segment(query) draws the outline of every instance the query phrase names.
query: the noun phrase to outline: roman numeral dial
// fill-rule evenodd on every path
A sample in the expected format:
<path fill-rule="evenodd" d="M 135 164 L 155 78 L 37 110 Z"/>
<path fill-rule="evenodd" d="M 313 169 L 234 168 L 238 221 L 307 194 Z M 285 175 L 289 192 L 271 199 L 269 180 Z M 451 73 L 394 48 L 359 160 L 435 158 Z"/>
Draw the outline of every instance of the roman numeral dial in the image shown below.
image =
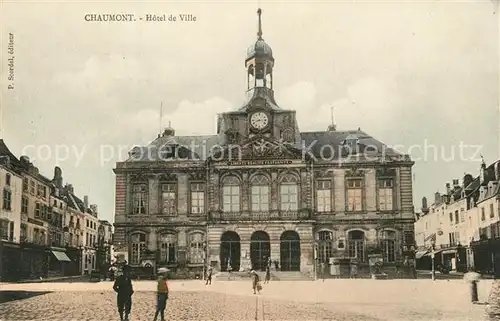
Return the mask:
<path fill-rule="evenodd" d="M 260 130 L 264 129 L 264 128 L 268 125 L 269 121 L 267 114 L 263 112 L 256 112 L 252 114 L 250 118 L 250 123 L 253 128 Z"/>

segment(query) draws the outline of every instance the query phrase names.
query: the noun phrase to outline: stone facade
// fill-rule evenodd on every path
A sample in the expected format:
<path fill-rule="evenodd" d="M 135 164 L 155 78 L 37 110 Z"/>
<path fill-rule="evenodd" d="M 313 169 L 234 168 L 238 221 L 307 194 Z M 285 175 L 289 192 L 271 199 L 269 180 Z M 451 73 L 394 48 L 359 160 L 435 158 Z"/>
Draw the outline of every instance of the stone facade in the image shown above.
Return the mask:
<path fill-rule="evenodd" d="M 271 48 L 263 39 L 260 28 L 259 38 L 250 48 L 245 62 L 249 80 L 245 103 L 239 109 L 219 115 L 217 134 L 206 136 L 178 136 L 170 126 L 148 146 L 137 147 L 130 151 L 128 160 L 116 164 L 116 205 L 114 242 L 116 251 L 122 253 L 130 264 L 138 266 L 154 257 L 157 266 L 165 265 L 175 271 L 198 271 L 206 262 L 224 271 L 229 265 L 233 269 L 260 268 L 265 260 L 278 261 L 282 271 L 298 270 L 310 275 L 315 268 L 315 262 L 329 263 L 332 257 L 356 257 L 362 266 L 367 264 L 370 251 L 383 251 L 388 266 L 395 266 L 412 259 L 414 242 L 411 159 L 393 150 L 361 130 L 337 131 L 333 124 L 325 131 L 300 133 L 295 111 L 282 109 L 275 101 L 272 80 L 274 61 Z"/>

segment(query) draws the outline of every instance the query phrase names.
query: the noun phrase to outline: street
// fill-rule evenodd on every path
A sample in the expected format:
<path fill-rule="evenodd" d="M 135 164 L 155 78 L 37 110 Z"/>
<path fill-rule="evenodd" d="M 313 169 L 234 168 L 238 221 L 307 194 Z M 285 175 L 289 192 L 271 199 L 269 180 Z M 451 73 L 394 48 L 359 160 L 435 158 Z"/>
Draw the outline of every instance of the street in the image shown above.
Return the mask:
<path fill-rule="evenodd" d="M 328 320 L 344 321 L 385 320 L 396 321 L 427 320 L 480 321 L 484 315 L 485 305 L 474 305 L 469 302 L 468 285 L 462 281 L 398 280 L 327 280 L 323 282 L 289 282 L 283 281 L 265 284 L 261 295 L 253 295 L 250 282 L 239 281 L 216 281 L 210 286 L 206 286 L 200 281 L 170 281 L 171 293 L 167 309 L 167 319 L 172 320 Z M 109 281 L 96 283 L 49 283 L 27 284 L 0 284 L 2 291 L 25 291 L 50 292 L 24 299 L 0 304 L 0 320 L 118 320 L 115 305 L 115 295 L 111 288 L 113 284 Z M 139 281 L 134 283 L 135 290 L 131 320 L 152 320 L 154 313 L 155 296 L 154 291 L 156 283 L 151 281 Z M 491 285 L 491 280 L 485 280 L 479 283 L 479 295 L 481 303 L 487 299 Z"/>

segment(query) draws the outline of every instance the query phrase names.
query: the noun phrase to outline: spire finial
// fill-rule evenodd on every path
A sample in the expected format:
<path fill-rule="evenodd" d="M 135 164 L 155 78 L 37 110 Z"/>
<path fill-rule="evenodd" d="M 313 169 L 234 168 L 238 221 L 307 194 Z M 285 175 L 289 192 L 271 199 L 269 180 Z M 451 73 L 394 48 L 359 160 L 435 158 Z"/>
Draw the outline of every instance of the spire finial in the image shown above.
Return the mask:
<path fill-rule="evenodd" d="M 331 123 L 328 127 L 328 131 L 336 131 L 336 127 L 334 115 L 334 106 L 331 106 Z"/>
<path fill-rule="evenodd" d="M 262 29 L 262 25 L 261 18 L 262 10 L 260 8 L 257 10 L 258 18 L 258 31 L 257 36 L 258 34 L 258 39 L 262 39 L 262 33 L 263 35 Z"/>

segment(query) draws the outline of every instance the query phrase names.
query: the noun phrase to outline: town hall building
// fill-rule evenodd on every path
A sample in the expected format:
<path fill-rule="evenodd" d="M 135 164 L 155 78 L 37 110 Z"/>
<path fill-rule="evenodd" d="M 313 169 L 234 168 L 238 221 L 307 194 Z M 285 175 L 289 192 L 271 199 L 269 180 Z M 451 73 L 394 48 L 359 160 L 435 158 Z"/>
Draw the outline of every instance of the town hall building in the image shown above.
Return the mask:
<path fill-rule="evenodd" d="M 295 111 L 286 109 L 273 98 L 275 59 L 270 45 L 264 41 L 259 8 L 257 41 L 249 47 L 245 61 L 247 76 L 246 100 L 243 105 L 218 116 L 217 133 L 206 136 L 178 136 L 170 126 L 148 146 L 136 147 L 130 151 L 128 160 L 116 164 L 115 232 L 114 236 L 115 252 L 121 253 L 132 266 L 151 264 L 157 267 L 163 266 L 180 275 L 194 275 L 200 273 L 205 265 L 210 264 L 218 271 L 263 270 L 270 260 L 279 271 L 295 271 L 311 276 L 322 266 L 335 273 L 332 263 L 337 259 L 349 260 L 358 267 L 360 273 L 368 266 L 370 253 L 382 253 L 384 266 L 389 270 L 414 262 L 414 214 L 412 190 L 412 161 L 409 156 L 395 151 L 361 130 L 338 131 L 334 123 L 324 131 L 300 132 Z"/>

